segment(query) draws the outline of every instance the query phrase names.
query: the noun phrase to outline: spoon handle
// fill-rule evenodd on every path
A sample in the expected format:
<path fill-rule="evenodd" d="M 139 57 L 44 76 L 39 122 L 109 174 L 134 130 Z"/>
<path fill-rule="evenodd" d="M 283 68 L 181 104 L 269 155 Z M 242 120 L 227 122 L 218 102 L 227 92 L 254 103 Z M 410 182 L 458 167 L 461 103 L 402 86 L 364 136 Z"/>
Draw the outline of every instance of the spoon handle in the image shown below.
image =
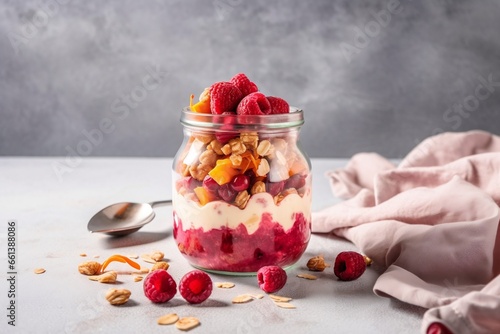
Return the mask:
<path fill-rule="evenodd" d="M 148 203 L 152 206 L 151 207 L 159 206 L 163 206 L 172 204 L 172 200 L 164 200 L 160 201 L 157 201 Z"/>

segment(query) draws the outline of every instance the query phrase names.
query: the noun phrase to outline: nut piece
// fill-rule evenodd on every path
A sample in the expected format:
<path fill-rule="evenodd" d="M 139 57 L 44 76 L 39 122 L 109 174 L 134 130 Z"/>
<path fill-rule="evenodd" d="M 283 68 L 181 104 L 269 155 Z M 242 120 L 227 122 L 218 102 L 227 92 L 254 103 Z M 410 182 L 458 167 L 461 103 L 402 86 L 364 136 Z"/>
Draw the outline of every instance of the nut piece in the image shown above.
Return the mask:
<path fill-rule="evenodd" d="M 194 138 L 198 140 L 204 144 L 207 144 L 211 142 L 214 138 L 214 136 L 209 134 L 200 133 L 196 133 L 194 136 Z"/>
<path fill-rule="evenodd" d="M 254 132 L 250 132 L 248 133 L 241 133 L 240 138 L 243 143 L 247 148 L 252 149 L 252 150 L 256 148 L 258 144 L 258 138 L 259 140 L 258 133 Z"/>
<path fill-rule="evenodd" d="M 225 144 L 225 145 L 221 147 L 221 150 L 224 155 L 228 155 L 231 154 L 232 150 L 230 145 L 229 144 Z"/>
<path fill-rule="evenodd" d="M 157 262 L 161 260 L 163 260 L 164 256 L 164 253 L 160 251 L 155 251 L 150 254 L 151 259 L 152 259 Z"/>
<path fill-rule="evenodd" d="M 189 172 L 192 177 L 199 181 L 203 181 L 203 180 L 208 173 L 212 170 L 213 166 L 211 166 L 203 163 L 198 165 L 193 165 L 189 168 Z"/>
<path fill-rule="evenodd" d="M 176 328 L 180 330 L 186 331 L 191 329 L 199 325 L 201 323 L 200 322 L 197 318 L 193 317 L 181 317 L 175 324 Z"/>
<path fill-rule="evenodd" d="M 152 253 L 146 254 L 142 254 L 141 257 L 145 262 L 156 264 L 156 263 L 164 258 L 164 253 L 160 251 L 153 251 Z"/>
<path fill-rule="evenodd" d="M 242 143 L 241 139 L 235 138 L 233 139 L 231 139 L 228 144 L 230 145 L 231 149 L 231 153 L 234 154 L 240 155 L 244 153 L 246 150 L 246 146 Z"/>
<path fill-rule="evenodd" d="M 94 261 L 90 261 L 88 262 L 84 262 L 80 264 L 79 263 L 78 269 L 81 274 L 88 275 L 94 275 L 100 272 L 101 264 L 98 262 Z"/>
<path fill-rule="evenodd" d="M 306 279 L 311 280 L 316 280 L 317 278 L 317 276 L 309 274 L 298 274 L 297 277 Z"/>
<path fill-rule="evenodd" d="M 242 159 L 241 155 L 235 154 L 233 152 L 229 158 L 232 164 L 232 165 L 236 167 L 241 165 L 243 159 Z"/>
<path fill-rule="evenodd" d="M 157 270 L 160 269 L 167 270 L 169 268 L 169 264 L 167 262 L 163 261 L 158 261 L 160 262 L 156 262 L 151 269 L 151 271 Z"/>
<path fill-rule="evenodd" d="M 100 275 L 95 275 L 87 277 L 89 278 L 89 279 L 94 281 L 98 281 L 101 283 L 115 283 L 117 279 L 117 273 L 114 271 L 108 271 L 110 272 L 106 272 Z"/>
<path fill-rule="evenodd" d="M 45 273 L 46 270 L 43 268 L 36 268 L 35 270 L 34 268 L 34 273 L 37 274 L 41 274 Z"/>
<path fill-rule="evenodd" d="M 157 319 L 157 323 L 160 325 L 170 325 L 175 323 L 179 320 L 179 316 L 175 313 L 172 313 L 164 315 Z"/>
<path fill-rule="evenodd" d="M 255 182 L 250 191 L 253 196 L 253 194 L 262 193 L 266 191 L 265 187 L 265 183 L 261 181 L 256 181 L 258 182 Z"/>
<path fill-rule="evenodd" d="M 247 294 L 242 294 L 244 295 L 239 295 L 233 298 L 232 303 L 236 304 L 245 303 L 252 301 L 254 299 L 251 295 Z"/>
<path fill-rule="evenodd" d="M 367 256 L 365 255 L 363 255 L 363 257 L 365 261 L 366 266 L 370 266 L 373 262 L 373 260 Z"/>
<path fill-rule="evenodd" d="M 238 193 L 234 201 L 235 205 L 239 207 L 241 209 L 245 208 L 249 200 L 250 196 L 246 190 L 243 190 Z"/>
<path fill-rule="evenodd" d="M 131 293 L 129 290 L 125 289 L 109 289 L 107 292 L 105 297 L 111 305 L 121 305 L 125 303 L 129 300 Z"/>
<path fill-rule="evenodd" d="M 199 160 L 201 164 L 208 165 L 212 167 L 212 168 L 216 165 L 217 157 L 217 153 L 210 149 L 206 149 L 199 157 Z"/>
<path fill-rule="evenodd" d="M 211 143 L 207 145 L 207 149 L 211 149 L 218 155 L 224 155 L 223 151 L 222 150 L 223 145 L 216 139 L 214 139 L 214 140 L 210 142 Z"/>
<path fill-rule="evenodd" d="M 320 256 L 316 256 L 308 260 L 307 265 L 308 269 L 311 271 L 317 271 L 321 272 L 324 271 L 325 268 L 329 267 L 329 265 L 325 263 L 323 256 L 319 255 Z"/>

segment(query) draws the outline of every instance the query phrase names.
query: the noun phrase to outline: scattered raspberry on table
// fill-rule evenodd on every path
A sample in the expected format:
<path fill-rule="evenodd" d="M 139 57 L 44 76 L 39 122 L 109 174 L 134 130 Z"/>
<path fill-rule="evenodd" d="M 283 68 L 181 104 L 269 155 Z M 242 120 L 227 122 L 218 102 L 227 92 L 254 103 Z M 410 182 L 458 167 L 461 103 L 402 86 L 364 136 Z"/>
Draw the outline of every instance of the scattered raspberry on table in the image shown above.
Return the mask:
<path fill-rule="evenodd" d="M 334 272 L 337 277 L 341 280 L 345 281 L 349 281 L 354 280 L 360 277 L 364 272 L 366 268 L 366 264 L 363 256 L 357 252 L 351 251 L 346 251 L 338 254 L 335 260 L 334 267 Z"/>
<path fill-rule="evenodd" d="M 257 274 L 257 278 L 259 286 L 262 290 L 268 293 L 272 293 L 277 291 L 284 287 L 286 283 L 287 279 L 287 275 L 284 269 L 278 266 L 264 266 L 258 270 Z"/>
<path fill-rule="evenodd" d="M 152 272 L 146 277 L 143 284 L 143 288 L 145 296 L 153 302 L 156 303 L 163 303 L 168 301 L 173 298 L 177 291 L 177 286 L 175 281 L 169 273 L 165 270 L 160 269 Z"/>
<path fill-rule="evenodd" d="M 213 285 L 210 276 L 206 273 L 202 271 L 198 270 L 193 270 L 184 275 L 179 284 L 179 291 L 183 298 L 187 301 L 192 304 L 197 304 L 201 303 L 207 299 L 211 294 Z"/>

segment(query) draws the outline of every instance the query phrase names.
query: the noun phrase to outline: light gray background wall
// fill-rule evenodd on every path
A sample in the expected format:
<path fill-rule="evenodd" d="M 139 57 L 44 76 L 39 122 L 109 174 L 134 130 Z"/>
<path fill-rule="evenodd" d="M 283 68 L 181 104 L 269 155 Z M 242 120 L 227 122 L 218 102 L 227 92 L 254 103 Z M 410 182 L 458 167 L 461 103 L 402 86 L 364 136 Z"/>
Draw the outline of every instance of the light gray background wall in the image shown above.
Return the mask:
<path fill-rule="evenodd" d="M 478 128 L 499 133 L 500 115 L 500 1 L 402 0 L 389 17 L 396 0 L 356 1 L 349 0 L 287 1 L 254 1 L 232 0 L 198 1 L 181 0 L 133 1 L 78 1 L 74 0 L 4 1 L 0 5 L 0 155 L 40 155 L 65 156 L 80 149 L 82 155 L 103 156 L 174 156 L 182 137 L 178 121 L 180 109 L 187 104 L 190 93 L 198 94 L 214 81 L 228 80 L 236 72 L 245 72 L 265 93 L 282 97 L 306 111 L 306 124 L 302 131 L 303 145 L 311 157 L 348 157 L 359 151 L 375 151 L 392 158 L 402 157 L 419 141 L 434 133 Z M 85 146 L 86 132 L 95 134 L 100 125 L 112 128 L 99 139 L 97 135 L 91 147 Z M 143 82 L 153 70 L 158 72 L 159 86 L 150 80 L 146 90 Z"/>

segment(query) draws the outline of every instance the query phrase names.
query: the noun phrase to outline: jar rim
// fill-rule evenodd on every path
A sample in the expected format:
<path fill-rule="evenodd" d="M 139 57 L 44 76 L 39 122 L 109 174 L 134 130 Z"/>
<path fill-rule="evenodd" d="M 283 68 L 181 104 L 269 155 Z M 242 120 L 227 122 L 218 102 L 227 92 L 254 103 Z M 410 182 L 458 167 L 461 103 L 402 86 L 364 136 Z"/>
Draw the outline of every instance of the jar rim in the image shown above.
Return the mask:
<path fill-rule="evenodd" d="M 182 110 L 180 122 L 183 126 L 188 127 L 204 128 L 213 130 L 232 131 L 249 130 L 260 131 L 268 129 L 287 129 L 299 127 L 304 124 L 304 120 L 303 111 L 298 108 L 290 106 L 290 113 L 267 115 L 248 115 L 226 114 L 221 115 L 195 112 L 191 111 L 190 107 L 186 107 Z"/>

